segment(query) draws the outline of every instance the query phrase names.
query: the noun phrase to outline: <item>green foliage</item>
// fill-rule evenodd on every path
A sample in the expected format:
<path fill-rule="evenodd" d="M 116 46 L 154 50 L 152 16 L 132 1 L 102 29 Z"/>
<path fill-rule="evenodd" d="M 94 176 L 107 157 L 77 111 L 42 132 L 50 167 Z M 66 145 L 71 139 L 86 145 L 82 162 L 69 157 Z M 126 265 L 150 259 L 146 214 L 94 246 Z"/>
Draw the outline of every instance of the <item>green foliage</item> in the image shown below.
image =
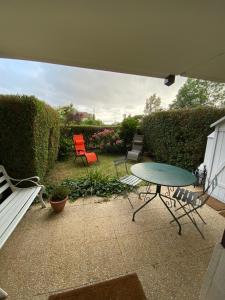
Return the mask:
<path fill-rule="evenodd" d="M 85 141 L 87 149 L 91 146 L 90 143 L 91 143 L 90 139 L 93 135 L 94 134 L 105 129 L 116 129 L 119 127 L 111 126 L 93 126 L 73 125 L 68 125 L 66 126 L 62 126 L 60 132 L 60 141 L 59 154 L 58 159 L 60 160 L 67 159 L 73 152 L 74 147 L 73 146 L 72 138 L 74 134 L 83 134 L 84 136 Z"/>
<path fill-rule="evenodd" d="M 92 125 L 101 126 L 103 125 L 103 122 L 101 120 L 97 119 L 90 118 L 82 121 L 81 120 L 81 125 L 84 125 L 89 126 L 91 125 L 94 126 Z"/>
<path fill-rule="evenodd" d="M 132 143 L 133 138 L 138 126 L 139 120 L 138 122 L 137 118 L 129 116 L 122 121 L 120 129 L 120 137 L 123 141 L 125 145 L 128 145 Z"/>
<path fill-rule="evenodd" d="M 57 112 L 45 103 L 38 100 L 33 96 L 1 95 L 0 100 L 0 164 L 4 165 L 7 171 L 12 177 L 21 178 L 37 175 L 42 178 L 43 178 L 48 170 L 53 167 L 55 160 L 57 156 L 59 140 L 59 118 Z"/>
<path fill-rule="evenodd" d="M 58 160 L 65 160 L 69 158 L 72 153 L 74 148 L 72 140 L 72 138 L 64 136 L 61 132 L 60 137 L 60 145 L 58 153 Z"/>
<path fill-rule="evenodd" d="M 184 85 L 180 89 L 177 94 L 176 98 L 170 106 L 171 109 L 177 109 L 192 108 L 201 106 L 205 105 L 210 106 L 217 106 L 221 107 L 225 105 L 225 84 L 221 83 L 213 82 L 202 80 L 188 78 Z"/>
<path fill-rule="evenodd" d="M 209 125 L 225 115 L 225 109 L 207 107 L 205 108 L 201 108 L 181 110 L 173 110 L 154 113 L 145 117 L 143 121 L 143 130 L 145 138 L 146 147 L 150 154 L 155 157 L 156 161 L 163 162 L 179 166 L 191 170 L 195 169 L 199 164 L 203 162 L 207 138 L 207 137 L 213 130 Z"/>
<path fill-rule="evenodd" d="M 63 200 L 69 195 L 70 191 L 68 187 L 61 185 L 53 187 L 51 196 L 51 200 L 54 201 L 59 201 Z"/>
<path fill-rule="evenodd" d="M 78 179 L 67 179 L 61 184 L 68 187 L 70 191 L 69 196 L 70 200 L 75 200 L 80 197 L 96 196 L 103 197 L 108 197 L 114 194 L 120 194 L 126 191 L 130 191 L 130 187 L 122 184 L 118 181 L 116 177 L 107 176 L 103 174 L 97 170 L 91 170 L 86 176 Z"/>
<path fill-rule="evenodd" d="M 123 145 L 122 140 L 120 140 L 118 132 L 113 129 L 105 129 L 103 130 L 98 132 L 92 135 L 91 139 L 90 137 L 90 141 L 91 143 L 90 148 L 94 148 L 101 149 L 99 150 L 103 153 L 121 153 L 123 149 Z"/>
<path fill-rule="evenodd" d="M 144 113 L 147 115 L 153 112 L 156 112 L 162 110 L 161 107 L 161 99 L 159 96 L 158 98 L 156 94 L 151 95 L 149 98 L 146 99 L 145 110 L 144 108 Z"/>
<path fill-rule="evenodd" d="M 59 114 L 61 122 L 63 123 L 67 123 L 69 120 L 71 115 L 73 115 L 77 110 L 74 108 L 72 102 L 70 105 L 62 106 L 58 107 L 57 110 Z"/>

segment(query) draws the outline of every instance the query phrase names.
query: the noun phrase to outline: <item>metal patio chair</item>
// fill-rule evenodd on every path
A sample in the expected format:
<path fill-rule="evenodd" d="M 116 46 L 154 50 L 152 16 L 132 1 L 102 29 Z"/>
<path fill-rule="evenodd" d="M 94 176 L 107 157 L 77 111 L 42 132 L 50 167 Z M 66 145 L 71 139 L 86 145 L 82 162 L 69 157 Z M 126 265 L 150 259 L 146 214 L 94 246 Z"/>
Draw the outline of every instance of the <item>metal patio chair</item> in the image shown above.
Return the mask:
<path fill-rule="evenodd" d="M 142 135 L 135 134 L 134 137 L 132 144 L 132 148 L 131 150 L 127 152 L 127 157 L 125 157 L 129 160 L 132 160 L 137 161 L 141 159 L 143 148 L 143 144 L 144 136 Z"/>
<path fill-rule="evenodd" d="M 127 185 L 132 188 L 130 189 L 138 195 L 138 191 L 137 190 L 138 184 L 142 182 L 142 180 L 137 177 L 133 175 L 130 175 L 128 171 L 126 160 L 127 159 L 123 158 L 114 161 L 114 165 L 116 170 L 116 174 L 118 179 L 122 184 Z M 127 175 L 125 175 L 121 177 L 119 176 L 119 172 L 118 168 L 121 164 L 126 174 Z M 127 192 L 124 193 L 128 200 L 132 208 L 133 208 L 132 202 L 131 201 Z"/>
<path fill-rule="evenodd" d="M 218 184 L 218 173 L 209 183 L 207 188 L 201 192 L 195 192 L 182 188 L 178 187 L 175 191 L 172 197 L 177 200 L 180 205 L 179 209 L 174 210 L 177 211 L 183 209 L 184 213 L 181 215 L 176 218 L 178 219 L 182 219 L 180 218 L 187 216 L 199 232 L 201 236 L 205 239 L 205 238 L 199 227 L 195 218 L 196 216 L 200 218 L 203 223 L 206 224 L 205 220 L 203 218 L 198 211 L 207 201 L 210 198 L 211 194 Z M 171 223 L 174 221 L 173 219 Z"/>

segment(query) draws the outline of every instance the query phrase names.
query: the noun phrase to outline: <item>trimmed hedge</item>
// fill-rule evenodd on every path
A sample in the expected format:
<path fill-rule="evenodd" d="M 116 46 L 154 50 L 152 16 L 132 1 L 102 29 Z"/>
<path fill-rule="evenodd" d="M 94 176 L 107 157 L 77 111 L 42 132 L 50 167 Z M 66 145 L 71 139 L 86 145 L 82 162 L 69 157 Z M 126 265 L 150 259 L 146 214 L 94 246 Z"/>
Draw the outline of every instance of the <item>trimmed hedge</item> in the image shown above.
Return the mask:
<path fill-rule="evenodd" d="M 32 96 L 4 95 L 0 95 L 0 164 L 4 165 L 7 171 L 12 177 L 21 178 L 37 175 L 43 179 L 47 171 L 52 168 L 57 157 L 59 140 L 59 118 L 58 114 L 54 109 Z"/>
<path fill-rule="evenodd" d="M 179 166 L 193 171 L 199 164 L 203 162 L 207 139 L 207 137 L 214 129 L 209 126 L 214 122 L 225 115 L 225 109 L 220 109 L 208 107 L 205 108 L 201 108 L 181 110 L 173 110 L 158 112 L 152 114 L 144 117 L 142 126 L 145 139 L 146 150 L 157 160 L 155 161 L 163 162 Z"/>

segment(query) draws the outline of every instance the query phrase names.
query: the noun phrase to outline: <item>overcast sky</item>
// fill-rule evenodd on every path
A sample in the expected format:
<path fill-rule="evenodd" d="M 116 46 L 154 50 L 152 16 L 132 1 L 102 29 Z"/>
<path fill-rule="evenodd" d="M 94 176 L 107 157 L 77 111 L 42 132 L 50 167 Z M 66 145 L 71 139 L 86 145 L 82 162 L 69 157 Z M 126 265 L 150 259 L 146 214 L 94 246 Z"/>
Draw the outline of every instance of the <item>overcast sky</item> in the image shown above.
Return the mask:
<path fill-rule="evenodd" d="M 178 89 L 182 86 L 186 79 L 181 77 L 176 77 L 176 83 L 169 87 L 165 86 L 163 80 L 149 77 L 140 76 L 94 70 L 72 67 L 42 63 L 25 61 L 0 59 L 0 94 L 20 94 L 33 95 L 42 100 L 55 107 L 73 103 L 76 108 L 81 111 L 93 112 L 95 109 L 96 118 L 103 120 L 106 123 L 111 123 L 122 120 L 124 114 L 129 114 L 133 115 L 143 113 L 146 98 L 155 93 L 162 98 L 162 106 L 166 108 L 176 96 Z"/>

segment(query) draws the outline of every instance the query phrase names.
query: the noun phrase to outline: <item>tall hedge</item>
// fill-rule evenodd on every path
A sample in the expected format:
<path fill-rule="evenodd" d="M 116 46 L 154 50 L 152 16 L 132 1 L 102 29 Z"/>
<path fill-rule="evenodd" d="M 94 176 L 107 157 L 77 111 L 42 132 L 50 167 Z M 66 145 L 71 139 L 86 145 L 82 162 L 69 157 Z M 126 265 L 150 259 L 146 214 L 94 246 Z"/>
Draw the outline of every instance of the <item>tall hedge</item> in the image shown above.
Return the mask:
<path fill-rule="evenodd" d="M 221 109 L 206 107 L 207 108 L 202 108 L 182 110 L 173 110 L 158 112 L 144 117 L 143 122 L 143 133 L 144 131 L 146 149 L 151 155 L 155 157 L 156 161 L 163 162 L 179 166 L 193 171 L 204 160 L 205 146 L 206 148 L 207 137 L 214 129 L 209 126 L 214 122 L 225 115 L 225 109 Z"/>
<path fill-rule="evenodd" d="M 10 175 L 17 178 L 26 177 L 37 175 L 43 178 L 48 170 L 53 166 L 57 156 L 59 141 L 59 119 L 58 114 L 54 109 L 32 96 L 2 95 L 0 97 L 0 164 L 3 164 Z"/>

